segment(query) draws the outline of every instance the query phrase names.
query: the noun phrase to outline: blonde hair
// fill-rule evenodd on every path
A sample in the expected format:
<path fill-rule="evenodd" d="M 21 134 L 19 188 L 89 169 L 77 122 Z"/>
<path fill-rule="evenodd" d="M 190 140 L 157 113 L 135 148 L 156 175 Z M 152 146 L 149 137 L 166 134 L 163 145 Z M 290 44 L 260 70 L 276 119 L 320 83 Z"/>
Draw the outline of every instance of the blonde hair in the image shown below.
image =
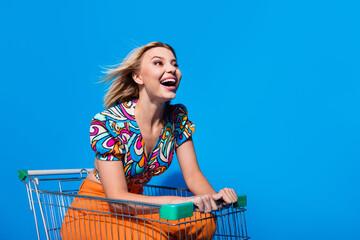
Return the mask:
<path fill-rule="evenodd" d="M 158 47 L 163 47 L 169 50 L 176 56 L 174 49 L 169 45 L 164 43 L 158 42 L 152 42 L 141 47 L 135 49 L 128 54 L 122 63 L 118 64 L 116 68 L 109 69 L 105 72 L 106 74 L 104 81 L 111 83 L 110 87 L 109 87 L 104 99 L 104 106 L 108 108 L 120 102 L 124 102 L 136 99 L 139 97 L 139 89 L 137 83 L 132 79 L 132 74 L 140 70 L 142 58 L 145 52 L 153 48 Z"/>

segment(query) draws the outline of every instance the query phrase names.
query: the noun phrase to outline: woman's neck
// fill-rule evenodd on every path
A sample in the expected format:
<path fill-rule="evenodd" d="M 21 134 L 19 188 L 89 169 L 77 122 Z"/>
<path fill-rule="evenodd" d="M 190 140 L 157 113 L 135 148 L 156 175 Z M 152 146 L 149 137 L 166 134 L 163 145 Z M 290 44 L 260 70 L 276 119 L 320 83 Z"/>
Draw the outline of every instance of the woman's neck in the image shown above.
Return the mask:
<path fill-rule="evenodd" d="M 164 112 L 165 104 L 165 103 L 151 101 L 150 99 L 145 98 L 139 98 L 138 102 L 136 103 L 135 110 L 135 117 L 136 121 L 149 126 L 153 126 L 157 125 L 162 121 Z"/>

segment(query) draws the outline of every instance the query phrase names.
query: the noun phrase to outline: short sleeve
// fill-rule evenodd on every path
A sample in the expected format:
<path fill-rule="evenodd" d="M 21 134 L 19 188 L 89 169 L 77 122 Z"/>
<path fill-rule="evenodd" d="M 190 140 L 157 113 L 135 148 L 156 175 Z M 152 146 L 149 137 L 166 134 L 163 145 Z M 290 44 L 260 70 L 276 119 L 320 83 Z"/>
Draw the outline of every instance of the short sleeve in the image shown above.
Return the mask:
<path fill-rule="evenodd" d="M 123 159 L 124 151 L 124 147 L 116 131 L 117 126 L 115 121 L 106 118 L 106 116 L 101 113 L 99 113 L 92 119 L 90 127 L 90 135 L 91 147 L 94 151 L 97 159 L 105 161 L 118 161 Z"/>
<path fill-rule="evenodd" d="M 187 110 L 185 106 L 180 104 L 176 104 L 173 113 L 173 115 L 175 123 L 175 146 L 177 147 L 179 146 L 187 140 L 193 134 L 195 130 L 195 126 L 193 122 L 188 119 L 188 114 Z"/>

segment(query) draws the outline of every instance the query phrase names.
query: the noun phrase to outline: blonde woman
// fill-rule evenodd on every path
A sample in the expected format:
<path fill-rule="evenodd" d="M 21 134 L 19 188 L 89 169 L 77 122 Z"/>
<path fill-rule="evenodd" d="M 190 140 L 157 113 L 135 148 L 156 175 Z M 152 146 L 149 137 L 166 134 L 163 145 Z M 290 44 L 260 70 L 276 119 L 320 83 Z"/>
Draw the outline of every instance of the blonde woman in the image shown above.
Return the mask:
<path fill-rule="evenodd" d="M 224 188 L 218 192 L 214 190 L 200 170 L 191 137 L 196 127 L 188 118 L 187 108 L 180 104 L 172 105 L 168 102 L 175 98 L 182 76 L 177 61 L 175 51 L 170 45 L 158 42 L 152 42 L 131 52 L 117 68 L 109 70 L 106 80 L 112 83 L 105 97 L 106 110 L 96 115 L 91 122 L 90 134 L 91 146 L 95 153 L 95 169 L 83 182 L 79 191 L 79 195 L 86 195 L 157 204 L 174 204 L 188 202 L 193 202 L 198 210 L 197 215 L 204 215 L 218 208 L 214 200 L 222 198 L 225 203 L 229 204 L 237 201 L 237 196 L 233 189 Z M 62 229 L 63 240 L 72 238 L 83 239 L 99 238 L 106 239 L 169 239 L 165 232 L 169 230 L 171 238 L 175 239 L 179 238 L 179 227 L 172 229 L 161 230 L 161 226 L 147 223 L 139 224 L 138 229 L 133 229 L 130 223 L 125 220 L 120 223 L 110 219 L 97 219 L 68 211 Z M 185 181 L 190 191 L 196 196 L 190 197 L 164 196 L 148 196 L 142 195 L 144 185 L 148 183 L 152 177 L 160 175 L 170 166 L 175 152 Z M 216 229 L 216 223 L 211 218 L 199 223 L 189 224 L 181 228 L 182 234 L 196 236 L 200 239 L 211 239 Z M 111 211 L 115 211 L 106 204 L 95 207 Z M 99 230 L 93 223 L 98 221 L 106 221 Z M 76 221 L 88 221 L 83 226 Z M 76 203 L 84 206 L 83 199 Z M 159 219 L 158 215 L 152 214 L 152 218 Z M 82 229 L 74 231 L 77 226 Z"/>

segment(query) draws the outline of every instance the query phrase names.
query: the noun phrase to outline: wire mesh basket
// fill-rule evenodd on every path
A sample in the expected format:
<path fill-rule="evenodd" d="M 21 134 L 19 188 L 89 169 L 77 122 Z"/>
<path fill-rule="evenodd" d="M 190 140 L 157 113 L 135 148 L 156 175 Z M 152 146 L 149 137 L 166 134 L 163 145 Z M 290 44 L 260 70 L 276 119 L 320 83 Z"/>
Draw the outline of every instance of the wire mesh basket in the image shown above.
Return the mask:
<path fill-rule="evenodd" d="M 118 200 L 100 197 L 78 195 L 79 184 L 92 169 L 71 169 L 69 170 L 19 170 L 18 175 L 21 181 L 25 183 L 31 211 L 33 212 L 38 239 L 122 239 L 241 239 L 249 239 L 247 232 L 245 217 L 246 195 L 239 196 L 239 201 L 231 206 L 224 207 L 210 213 L 195 212 L 193 203 L 189 203 L 160 205 L 129 201 Z M 151 196 L 193 196 L 189 190 L 184 189 L 146 185 L 143 194 Z M 39 221 L 43 221 L 40 227 Z"/>

